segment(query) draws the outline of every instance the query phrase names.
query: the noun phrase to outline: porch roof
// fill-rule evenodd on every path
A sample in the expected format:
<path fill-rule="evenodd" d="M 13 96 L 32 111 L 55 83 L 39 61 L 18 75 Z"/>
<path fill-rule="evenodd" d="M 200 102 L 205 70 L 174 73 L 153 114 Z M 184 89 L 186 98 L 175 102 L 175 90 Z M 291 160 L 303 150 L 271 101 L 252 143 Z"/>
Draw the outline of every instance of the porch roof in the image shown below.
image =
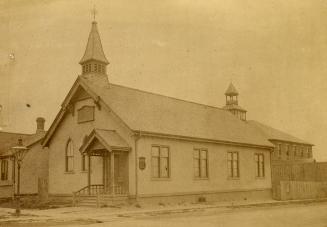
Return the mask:
<path fill-rule="evenodd" d="M 131 147 L 128 144 L 115 130 L 99 129 L 94 129 L 90 134 L 79 149 L 81 153 L 90 153 L 98 151 L 96 150 L 101 150 L 105 149 L 111 152 L 115 150 L 124 151 L 130 151 Z M 97 146 L 97 144 L 99 145 L 100 143 L 101 147 Z"/>

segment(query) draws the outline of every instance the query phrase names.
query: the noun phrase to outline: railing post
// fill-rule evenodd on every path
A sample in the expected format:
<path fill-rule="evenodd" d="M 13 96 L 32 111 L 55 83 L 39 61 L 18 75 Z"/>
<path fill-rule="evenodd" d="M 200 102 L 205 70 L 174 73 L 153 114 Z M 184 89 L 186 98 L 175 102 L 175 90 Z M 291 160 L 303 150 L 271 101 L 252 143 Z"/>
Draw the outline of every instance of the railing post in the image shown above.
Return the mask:
<path fill-rule="evenodd" d="M 91 192 L 91 187 L 90 189 L 91 185 L 91 156 L 92 155 L 88 154 L 88 193 L 90 196 Z"/>
<path fill-rule="evenodd" d="M 73 193 L 73 207 L 77 206 L 76 205 L 76 195 L 74 191 Z"/>
<path fill-rule="evenodd" d="M 115 169 L 114 164 L 115 166 L 114 162 L 115 158 L 114 160 L 115 155 L 114 157 L 114 152 L 111 152 L 111 161 L 110 159 L 111 163 L 111 176 L 112 196 L 116 195 L 115 194 L 115 176 L 114 167 Z"/>
<path fill-rule="evenodd" d="M 96 198 L 96 204 L 98 209 L 100 207 L 100 203 L 99 199 L 100 201 L 99 194 L 97 191 Z"/>

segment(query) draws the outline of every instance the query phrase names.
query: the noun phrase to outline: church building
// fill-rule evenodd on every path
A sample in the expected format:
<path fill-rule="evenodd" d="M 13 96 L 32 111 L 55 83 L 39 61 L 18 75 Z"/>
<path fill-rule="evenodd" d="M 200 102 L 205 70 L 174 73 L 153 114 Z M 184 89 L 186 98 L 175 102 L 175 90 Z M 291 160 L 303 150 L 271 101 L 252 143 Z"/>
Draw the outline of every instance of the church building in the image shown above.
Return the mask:
<path fill-rule="evenodd" d="M 298 159 L 311 159 L 311 144 L 257 122 L 246 120 L 246 111 L 238 105 L 238 92 L 232 83 L 226 92 L 226 105 L 222 108 L 214 107 L 152 93 L 111 83 L 107 71 L 108 61 L 103 50 L 96 22 L 93 20 L 84 55 L 80 61 L 81 72 L 63 102 L 60 110 L 44 138 L 42 145 L 49 148 L 49 194 L 53 196 L 92 195 L 106 195 L 111 198 L 118 197 L 122 199 L 167 201 L 167 199 L 196 200 L 203 197 L 207 200 L 242 199 L 251 198 L 271 198 L 271 164 L 275 160 L 298 157 Z M 287 148 L 294 153 L 286 157 Z"/>

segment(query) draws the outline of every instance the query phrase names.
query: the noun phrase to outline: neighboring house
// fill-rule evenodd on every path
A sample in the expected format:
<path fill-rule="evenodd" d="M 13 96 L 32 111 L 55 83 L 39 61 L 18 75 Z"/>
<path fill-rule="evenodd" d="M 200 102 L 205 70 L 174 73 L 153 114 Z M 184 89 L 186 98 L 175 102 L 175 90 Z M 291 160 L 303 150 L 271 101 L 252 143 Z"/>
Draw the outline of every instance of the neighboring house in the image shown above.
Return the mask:
<path fill-rule="evenodd" d="M 313 161 L 312 150 L 313 144 L 302 140 L 295 137 L 286 133 L 263 124 L 253 120 L 247 121 L 246 120 L 246 110 L 238 105 L 238 92 L 232 83 L 231 83 L 225 93 L 226 99 L 226 104 L 223 108 L 229 111 L 237 117 L 242 120 L 246 121 L 248 124 L 263 135 L 263 136 L 273 144 L 275 148 L 272 157 L 272 163 L 275 164 L 288 163 L 311 162 Z"/>
<path fill-rule="evenodd" d="M 76 80 L 63 102 L 62 107 L 43 140 L 42 145 L 49 148 L 49 194 L 55 196 L 71 196 L 73 192 L 103 193 L 111 195 L 125 195 L 129 198 L 145 199 L 156 198 L 160 199 L 173 198 L 197 198 L 203 196 L 216 199 L 231 198 L 235 199 L 256 198 L 271 198 L 271 154 L 275 146 L 265 134 L 246 120 L 246 111 L 238 106 L 237 99 L 238 93 L 232 84 L 226 92 L 226 108 L 219 108 L 195 103 L 109 83 L 106 71 L 108 62 L 103 51 L 97 27 L 97 23 L 93 21 L 84 56 L 81 60 L 82 74 Z"/>
<path fill-rule="evenodd" d="M 314 162 L 313 157 L 312 150 L 313 144 L 310 143 L 297 138 L 293 136 L 276 129 L 270 127 L 256 121 L 248 121 L 248 123 L 256 128 L 263 133 L 264 136 L 273 144 L 275 148 L 272 157 L 272 164 L 293 163 L 310 162 Z"/>
<path fill-rule="evenodd" d="M 37 129 L 35 134 L 25 134 L 5 132 L 0 132 L 0 164 L 1 168 L 0 187 L 0 198 L 9 197 L 13 196 L 17 191 L 17 163 L 13 155 L 12 147 L 17 146 L 18 140 L 23 139 L 23 145 L 29 149 L 22 162 L 20 180 L 21 185 L 20 189 L 20 193 L 24 195 L 33 195 L 38 194 L 38 183 L 39 179 L 47 180 L 48 176 L 48 151 L 41 146 L 41 141 L 46 133 L 44 130 L 44 124 L 45 120 L 42 118 L 37 118 Z"/>

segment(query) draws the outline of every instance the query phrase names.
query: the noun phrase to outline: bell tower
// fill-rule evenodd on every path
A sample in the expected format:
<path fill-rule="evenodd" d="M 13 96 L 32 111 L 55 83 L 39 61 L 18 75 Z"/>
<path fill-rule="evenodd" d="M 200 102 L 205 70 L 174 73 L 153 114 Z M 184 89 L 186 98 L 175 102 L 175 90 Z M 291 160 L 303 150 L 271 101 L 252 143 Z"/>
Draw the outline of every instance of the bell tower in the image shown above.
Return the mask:
<path fill-rule="evenodd" d="M 223 107 L 224 109 L 229 111 L 236 116 L 241 120 L 246 120 L 246 113 L 247 111 L 238 105 L 238 97 L 239 93 L 238 92 L 232 83 L 231 82 L 228 88 L 225 93 L 226 99 L 226 105 Z"/>
<path fill-rule="evenodd" d="M 79 63 L 82 67 L 82 75 L 93 73 L 91 74 L 101 74 L 106 75 L 106 67 L 109 63 L 104 53 L 102 46 L 100 37 L 97 26 L 97 22 L 93 20 L 92 24 L 91 29 L 86 47 L 85 52 L 82 58 Z"/>

